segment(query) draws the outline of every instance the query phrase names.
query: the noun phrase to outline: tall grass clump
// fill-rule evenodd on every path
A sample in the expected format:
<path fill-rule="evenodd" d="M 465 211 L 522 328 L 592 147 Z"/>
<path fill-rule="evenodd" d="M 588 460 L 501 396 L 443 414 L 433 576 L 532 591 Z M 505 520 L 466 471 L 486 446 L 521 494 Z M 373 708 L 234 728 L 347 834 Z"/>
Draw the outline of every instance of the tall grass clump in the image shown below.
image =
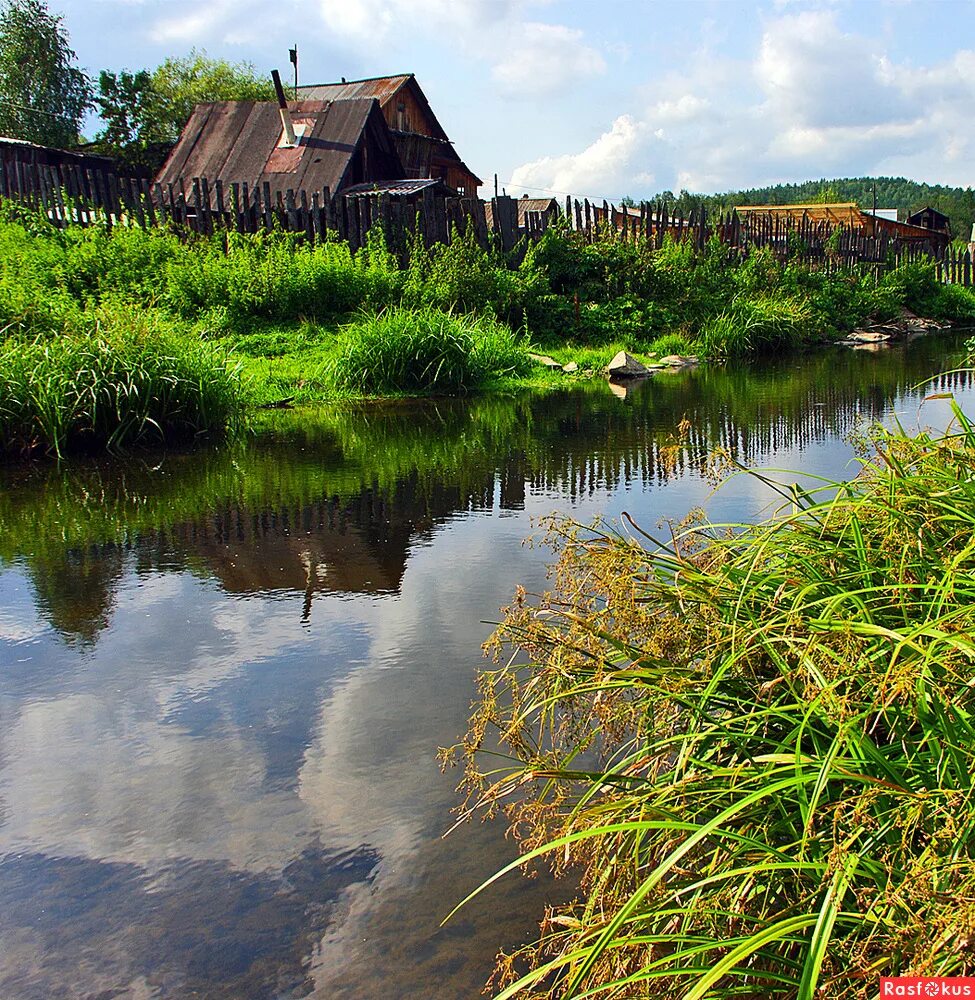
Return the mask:
<path fill-rule="evenodd" d="M 810 320 L 810 310 L 807 303 L 799 299 L 765 295 L 752 298 L 738 298 L 731 306 L 704 322 L 698 338 L 698 348 L 705 356 L 713 358 L 739 357 L 760 353 L 773 353 L 794 349 L 802 342 Z"/>
<path fill-rule="evenodd" d="M 454 315 L 430 308 L 414 310 L 397 308 L 372 316 L 367 316 L 345 327 L 340 334 L 330 375 L 338 389 L 357 394 L 406 393 L 417 392 L 458 393 L 477 388 L 493 380 L 524 373 L 529 365 L 525 346 L 511 330 L 491 318 Z"/>
<path fill-rule="evenodd" d="M 757 526 L 685 524 L 667 541 L 557 523 L 552 537 L 560 552 L 552 593 L 533 599 L 519 593 L 495 639 L 495 649 L 511 646 L 520 654 L 480 678 L 480 699 L 466 743 L 470 809 L 508 809 L 523 851 L 519 864 L 543 857 L 582 876 L 579 899 L 546 915 L 538 942 L 499 963 L 499 998 L 861 998 L 875 993 L 880 975 L 972 975 L 975 957 L 975 428 L 958 412 L 958 431 L 941 436 L 877 434 L 874 453 L 854 482 L 828 484 L 812 495 L 789 489 L 790 509 Z"/>
<path fill-rule="evenodd" d="M 61 456 L 70 451 L 121 447 L 138 443 L 183 441 L 200 433 L 224 431 L 236 421 L 240 402 L 239 380 L 223 353 L 211 346 L 189 338 L 157 317 L 120 310 L 104 310 L 92 317 L 88 331 L 61 338 L 7 338 L 0 346 L 0 453 L 23 455 L 39 452 Z"/>

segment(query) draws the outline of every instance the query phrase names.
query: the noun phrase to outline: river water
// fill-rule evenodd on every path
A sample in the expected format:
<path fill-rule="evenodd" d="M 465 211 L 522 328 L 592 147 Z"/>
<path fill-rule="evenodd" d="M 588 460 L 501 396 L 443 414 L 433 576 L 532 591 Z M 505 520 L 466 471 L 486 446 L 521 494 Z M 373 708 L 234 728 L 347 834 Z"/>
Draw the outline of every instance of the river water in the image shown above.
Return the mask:
<path fill-rule="evenodd" d="M 435 752 L 463 735 L 484 639 L 516 584 L 542 588 L 548 553 L 523 544 L 535 518 L 557 510 L 585 521 L 626 511 L 649 528 L 704 504 L 714 520 L 753 519 L 769 509 L 770 493 L 754 479 L 739 476 L 714 494 L 705 473 L 707 452 L 720 445 L 742 462 L 785 469 L 783 481 L 856 473 L 849 436 L 877 420 L 944 426 L 948 403 L 922 397 L 951 391 L 971 413 L 975 395 L 967 373 L 945 374 L 960 342 L 926 339 L 883 352 L 836 350 L 759 369 L 704 369 L 656 378 L 618 399 L 602 381 L 563 392 L 269 414 L 243 442 L 193 453 L 0 471 L 0 998 L 77 998 L 465 998 L 478 996 L 497 950 L 530 939 L 546 899 L 569 891 L 546 880 L 508 877 L 441 929 L 440 921 L 460 898 L 514 855 L 501 823 L 474 823 L 447 836 L 458 775 L 440 773 Z"/>

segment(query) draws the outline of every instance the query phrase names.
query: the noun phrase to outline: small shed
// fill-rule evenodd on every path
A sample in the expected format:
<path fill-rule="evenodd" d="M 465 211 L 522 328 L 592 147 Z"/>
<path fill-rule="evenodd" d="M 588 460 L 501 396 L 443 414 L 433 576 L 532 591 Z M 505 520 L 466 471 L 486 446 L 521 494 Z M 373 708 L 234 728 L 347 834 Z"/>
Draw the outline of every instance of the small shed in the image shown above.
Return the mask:
<path fill-rule="evenodd" d="M 948 216 L 934 209 L 929 205 L 908 217 L 907 222 L 912 225 L 918 226 L 926 229 L 945 234 L 950 238 L 951 234 L 950 220 Z"/>
<path fill-rule="evenodd" d="M 299 140 L 293 148 L 282 144 L 282 126 L 278 105 L 272 102 L 232 101 L 198 105 L 157 178 L 158 183 L 179 186 L 195 177 L 207 178 L 211 185 L 218 179 L 225 185 L 247 183 L 252 189 L 267 182 L 273 195 L 291 190 L 321 191 L 326 186 L 333 195 L 359 183 L 389 181 L 403 177 L 403 167 L 376 99 L 303 100 L 287 104 Z"/>

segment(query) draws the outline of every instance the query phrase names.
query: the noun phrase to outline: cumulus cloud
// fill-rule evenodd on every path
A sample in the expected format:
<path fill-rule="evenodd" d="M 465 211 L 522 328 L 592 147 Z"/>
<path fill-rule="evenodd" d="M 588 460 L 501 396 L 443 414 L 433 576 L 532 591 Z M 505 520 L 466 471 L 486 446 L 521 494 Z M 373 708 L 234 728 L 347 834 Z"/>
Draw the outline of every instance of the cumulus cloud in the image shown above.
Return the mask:
<path fill-rule="evenodd" d="M 633 97 L 633 111 L 616 117 L 609 129 L 579 150 L 536 159 L 514 169 L 511 184 L 602 198 L 613 192 L 650 195 L 650 178 L 661 188 L 713 191 L 778 181 L 835 174 L 910 172 L 949 183 L 970 184 L 969 164 L 975 151 L 969 113 L 975 94 L 975 53 L 962 49 L 926 66 L 895 62 L 878 39 L 842 31 L 836 9 L 785 13 L 766 21 L 752 48 L 732 57 L 697 53 L 684 73 L 666 76 Z"/>
<path fill-rule="evenodd" d="M 522 188 L 546 188 L 558 192 L 590 192 L 597 188 L 604 190 L 618 190 L 632 175 L 637 165 L 637 156 L 647 143 L 646 126 L 629 115 L 622 115 L 613 122 L 611 128 L 578 154 L 541 158 L 518 167 L 513 173 L 511 185 L 514 190 Z"/>

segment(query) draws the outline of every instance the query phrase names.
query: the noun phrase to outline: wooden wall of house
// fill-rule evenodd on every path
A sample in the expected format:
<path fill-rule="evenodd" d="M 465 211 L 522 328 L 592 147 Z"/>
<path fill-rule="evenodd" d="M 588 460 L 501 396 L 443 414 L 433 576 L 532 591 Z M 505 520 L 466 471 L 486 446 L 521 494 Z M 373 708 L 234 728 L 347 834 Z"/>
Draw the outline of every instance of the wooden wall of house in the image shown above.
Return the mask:
<path fill-rule="evenodd" d="M 384 104 L 382 110 L 390 129 L 394 131 L 416 132 L 422 135 L 434 136 L 434 127 L 425 108 L 417 99 L 409 85 L 400 88 L 398 92 Z"/>
<path fill-rule="evenodd" d="M 476 178 L 458 162 L 435 158 L 433 167 L 446 167 L 445 174 L 434 174 L 442 177 L 449 186 L 457 190 L 467 197 L 475 197 L 477 193 L 477 185 Z"/>
<path fill-rule="evenodd" d="M 405 171 L 405 176 L 411 178 L 424 178 L 432 176 L 432 163 L 434 152 L 439 143 L 434 139 L 417 134 L 393 132 L 393 138 Z"/>

